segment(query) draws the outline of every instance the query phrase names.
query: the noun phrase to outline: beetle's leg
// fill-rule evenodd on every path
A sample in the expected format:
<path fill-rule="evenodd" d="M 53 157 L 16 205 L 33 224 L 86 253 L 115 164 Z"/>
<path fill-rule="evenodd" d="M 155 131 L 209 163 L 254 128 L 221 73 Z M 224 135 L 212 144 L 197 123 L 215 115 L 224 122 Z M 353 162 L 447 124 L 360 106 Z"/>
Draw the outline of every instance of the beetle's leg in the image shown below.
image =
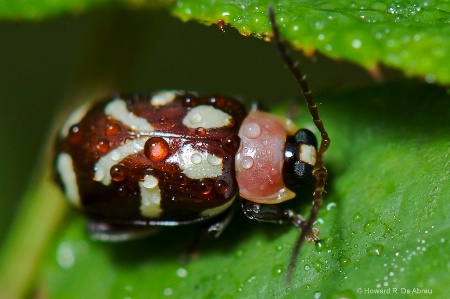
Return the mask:
<path fill-rule="evenodd" d="M 188 260 L 192 259 L 197 258 L 199 254 L 199 250 L 204 242 L 208 239 L 216 238 L 220 236 L 220 235 L 230 222 L 234 212 L 234 208 L 231 208 L 226 211 L 220 215 L 212 219 L 201 224 L 200 230 L 196 237 L 190 244 L 186 250 L 182 255 L 180 259 L 183 264 Z"/>
<path fill-rule="evenodd" d="M 117 242 L 136 239 L 146 237 L 158 233 L 161 229 L 161 227 L 143 226 L 138 226 L 130 224 L 121 224 L 90 218 L 87 224 L 87 228 L 89 232 L 92 239 L 96 240 L 113 242 Z"/>
<path fill-rule="evenodd" d="M 201 226 L 203 226 L 202 233 L 203 234 L 208 238 L 216 238 L 220 236 L 220 235 L 230 222 L 234 213 L 234 209 L 230 208 L 225 212 L 217 217 L 214 218 L 213 221 L 207 222 Z"/>
<path fill-rule="evenodd" d="M 249 218 L 257 221 L 275 223 L 282 224 L 287 222 L 291 222 L 297 229 L 302 230 L 305 224 L 305 218 L 301 215 L 296 213 L 290 209 L 282 209 L 276 205 L 266 204 L 261 204 L 257 203 L 244 199 L 242 201 L 242 207 L 245 215 Z M 307 239 L 310 239 L 317 243 L 319 239 L 317 235 L 318 231 L 317 230 L 313 230 L 310 235 L 307 236 Z"/>

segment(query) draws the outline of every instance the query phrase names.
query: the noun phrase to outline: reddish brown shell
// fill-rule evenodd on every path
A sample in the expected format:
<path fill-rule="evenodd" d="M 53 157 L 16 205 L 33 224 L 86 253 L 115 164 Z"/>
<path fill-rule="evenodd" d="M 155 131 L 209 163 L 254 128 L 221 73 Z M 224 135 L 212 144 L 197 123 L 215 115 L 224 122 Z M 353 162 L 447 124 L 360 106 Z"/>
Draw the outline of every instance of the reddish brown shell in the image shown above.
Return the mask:
<path fill-rule="evenodd" d="M 179 92 L 166 92 L 147 96 L 121 97 L 101 101 L 90 108 L 86 107 L 70 117 L 61 132 L 57 142 L 55 163 L 57 178 L 71 201 L 91 217 L 137 221 L 152 218 L 171 221 L 185 220 L 213 216 L 229 206 L 236 195 L 238 189 L 235 177 L 235 155 L 239 146 L 238 131 L 247 113 L 242 104 L 232 98 L 214 97 L 205 97 Z M 202 121 L 202 117 L 207 119 L 210 110 L 220 116 L 229 115 L 224 124 L 216 124 L 213 119 Z M 148 201 L 144 204 L 141 195 L 149 190 Z M 151 202 L 159 192 L 159 204 Z M 199 126 L 194 126 L 200 117 Z M 71 180 L 71 166 L 74 172 Z"/>

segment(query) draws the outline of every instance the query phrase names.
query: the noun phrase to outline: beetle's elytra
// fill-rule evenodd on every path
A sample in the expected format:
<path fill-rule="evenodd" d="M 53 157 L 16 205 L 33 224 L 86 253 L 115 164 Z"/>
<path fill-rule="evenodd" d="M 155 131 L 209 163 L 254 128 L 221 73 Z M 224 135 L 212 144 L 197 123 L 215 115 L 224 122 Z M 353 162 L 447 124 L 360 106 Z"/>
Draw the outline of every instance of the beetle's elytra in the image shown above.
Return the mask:
<path fill-rule="evenodd" d="M 58 134 L 55 161 L 56 177 L 70 203 L 82 211 L 89 220 L 89 230 L 94 237 L 105 240 L 123 240 L 153 231 L 158 227 L 206 223 L 205 234 L 217 237 L 229 221 L 232 204 L 239 199 L 246 216 L 255 220 L 277 223 L 290 222 L 302 232 L 291 260 L 291 269 L 295 264 L 295 257 L 303 241 L 310 233 L 322 201 L 322 196 L 327 176 L 322 157 L 330 142 L 306 83 L 305 78 L 291 60 L 281 40 L 272 8 L 270 14 L 274 37 L 284 60 L 298 81 L 314 121 L 321 134 L 322 139 L 319 149 L 315 135 L 306 129 L 299 129 L 288 119 L 257 110 L 248 111 L 238 100 L 220 96 L 207 96 L 180 91 L 162 91 L 140 96 L 128 96 L 118 95 L 93 103 L 87 103 L 75 111 L 67 120 Z M 307 220 L 290 209 L 282 209 L 276 204 L 296 197 L 290 187 L 315 184 L 311 214 Z"/>

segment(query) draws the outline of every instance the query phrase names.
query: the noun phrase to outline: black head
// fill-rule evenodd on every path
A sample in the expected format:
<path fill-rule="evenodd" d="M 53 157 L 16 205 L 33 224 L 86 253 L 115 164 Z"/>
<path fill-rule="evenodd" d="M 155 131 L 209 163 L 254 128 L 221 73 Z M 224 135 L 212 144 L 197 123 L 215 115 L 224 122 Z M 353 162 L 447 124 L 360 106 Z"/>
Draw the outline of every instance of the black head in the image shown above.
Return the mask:
<path fill-rule="evenodd" d="M 315 182 L 315 178 L 313 174 L 313 171 L 316 160 L 317 150 L 317 140 L 314 134 L 310 131 L 306 129 L 300 129 L 293 135 L 287 137 L 284 155 L 284 161 L 283 172 L 285 184 L 295 186 L 306 185 L 310 186 Z"/>

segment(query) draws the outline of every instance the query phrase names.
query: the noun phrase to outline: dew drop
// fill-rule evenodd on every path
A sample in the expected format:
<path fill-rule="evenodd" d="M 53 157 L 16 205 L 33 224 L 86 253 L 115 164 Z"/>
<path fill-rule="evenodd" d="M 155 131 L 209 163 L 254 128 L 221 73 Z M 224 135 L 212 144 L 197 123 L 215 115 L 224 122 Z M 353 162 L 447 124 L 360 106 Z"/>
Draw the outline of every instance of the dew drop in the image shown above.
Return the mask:
<path fill-rule="evenodd" d="M 202 179 L 199 181 L 199 185 L 200 191 L 202 194 L 206 195 L 210 194 L 213 189 L 214 184 L 212 180 L 210 179 Z"/>
<path fill-rule="evenodd" d="M 257 138 L 261 133 L 261 130 L 260 126 L 256 123 L 249 123 L 245 125 L 242 130 L 243 130 L 243 134 L 247 137 L 251 139 Z"/>
<path fill-rule="evenodd" d="M 362 44 L 361 40 L 357 39 L 354 39 L 352 42 L 352 46 L 354 49 L 358 49 L 361 48 Z"/>
<path fill-rule="evenodd" d="M 69 242 L 63 242 L 58 246 L 57 251 L 57 261 L 61 268 L 68 269 L 72 267 L 75 263 L 75 255 L 73 247 L 71 243 Z"/>
<path fill-rule="evenodd" d="M 227 192 L 228 188 L 228 183 L 226 181 L 222 180 L 217 180 L 214 185 L 214 187 L 217 192 L 221 194 L 225 194 Z"/>
<path fill-rule="evenodd" d="M 182 105 L 186 107 L 193 107 L 198 105 L 196 104 L 198 104 L 196 99 L 193 95 L 189 94 L 185 94 L 182 101 Z"/>
<path fill-rule="evenodd" d="M 235 154 L 240 144 L 240 140 L 239 136 L 235 135 L 231 135 L 233 136 L 229 136 L 223 140 L 222 145 L 223 146 L 225 150 L 234 154 Z"/>
<path fill-rule="evenodd" d="M 322 252 L 326 250 L 326 248 L 325 244 L 322 240 L 318 242 L 317 241 L 315 248 L 317 252 Z"/>
<path fill-rule="evenodd" d="M 239 164 L 240 162 L 241 167 L 245 169 L 249 169 L 253 167 L 254 161 L 252 157 L 248 156 L 245 156 L 240 160 Z"/>
<path fill-rule="evenodd" d="M 343 267 L 348 266 L 351 262 L 350 258 L 349 258 L 345 256 L 341 256 L 340 258 L 339 256 L 339 263 L 341 267 Z"/>
<path fill-rule="evenodd" d="M 81 142 L 82 136 L 82 132 L 79 126 L 78 125 L 74 125 L 70 127 L 69 132 L 69 138 L 71 143 L 73 144 L 77 144 Z"/>
<path fill-rule="evenodd" d="M 371 220 L 367 221 L 363 228 L 365 232 L 371 232 L 376 224 L 377 222 L 374 220 Z"/>
<path fill-rule="evenodd" d="M 278 277 L 282 275 L 283 274 L 284 266 L 282 264 L 278 264 L 274 266 L 273 265 L 272 272 L 272 276 Z"/>
<path fill-rule="evenodd" d="M 169 152 L 169 146 L 167 142 L 163 138 L 159 137 L 152 137 L 146 141 L 144 148 L 144 153 L 146 157 L 150 160 L 154 162 L 158 162 L 162 161 L 168 156 Z"/>
<path fill-rule="evenodd" d="M 100 139 L 97 144 L 97 146 L 96 146 L 99 151 L 103 153 L 107 153 L 109 151 L 110 147 L 110 143 L 108 139 Z"/>
<path fill-rule="evenodd" d="M 110 170 L 111 179 L 117 182 L 123 181 L 126 177 L 128 172 L 126 166 L 122 164 L 116 164 L 112 166 Z"/>
<path fill-rule="evenodd" d="M 173 293 L 173 289 L 171 288 L 165 288 L 163 291 L 163 292 L 165 296 L 171 296 Z"/>
<path fill-rule="evenodd" d="M 222 161 L 222 159 L 215 156 L 216 155 L 209 154 L 207 157 L 207 159 L 208 163 L 214 166 L 220 165 Z"/>
<path fill-rule="evenodd" d="M 353 217 L 353 220 L 357 222 L 360 222 L 362 220 L 362 216 L 361 213 L 357 212 L 356 212 Z"/>
<path fill-rule="evenodd" d="M 115 136 L 119 133 L 121 129 L 120 126 L 114 123 L 107 125 L 105 131 L 106 136 L 111 137 Z"/>
<path fill-rule="evenodd" d="M 188 272 L 187 271 L 185 268 L 178 268 L 176 271 L 177 276 L 181 278 L 183 278 L 187 277 Z"/>
<path fill-rule="evenodd" d="M 372 244 L 366 249 L 366 253 L 370 256 L 380 256 L 384 249 L 384 246 L 377 244 Z"/>
<path fill-rule="evenodd" d="M 92 151 L 92 155 L 94 159 L 96 159 L 100 158 L 100 153 L 98 151 L 94 151 L 93 153 Z"/>
<path fill-rule="evenodd" d="M 141 183 L 144 188 L 150 189 L 155 188 L 158 184 L 158 179 L 152 175 L 145 175 L 144 179 L 145 180 Z"/>
<path fill-rule="evenodd" d="M 219 97 L 214 97 L 216 98 L 212 98 L 211 97 L 210 102 L 214 104 L 214 106 L 218 108 L 222 108 L 226 105 L 227 101 L 225 98 Z"/>
<path fill-rule="evenodd" d="M 322 261 L 318 260 L 317 260 L 313 262 L 313 266 L 318 273 L 321 272 L 322 268 L 323 268 L 324 264 Z"/>
<path fill-rule="evenodd" d="M 205 136 L 207 131 L 206 129 L 202 127 L 199 127 L 195 129 L 195 134 L 198 136 Z"/>
<path fill-rule="evenodd" d="M 202 158 L 201 154 L 197 153 L 194 153 L 190 158 L 191 162 L 194 164 L 198 164 L 202 162 Z"/>

